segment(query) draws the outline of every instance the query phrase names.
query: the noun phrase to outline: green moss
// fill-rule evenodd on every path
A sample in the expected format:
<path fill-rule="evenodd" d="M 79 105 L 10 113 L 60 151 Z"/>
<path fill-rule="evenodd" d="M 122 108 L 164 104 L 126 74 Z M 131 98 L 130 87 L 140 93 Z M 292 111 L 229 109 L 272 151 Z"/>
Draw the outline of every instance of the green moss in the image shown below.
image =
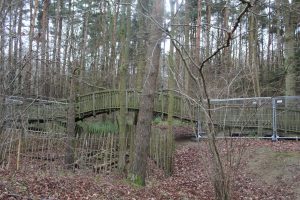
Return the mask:
<path fill-rule="evenodd" d="M 183 121 L 176 119 L 172 119 L 171 124 L 171 125 L 176 126 L 189 126 L 194 124 L 190 122 L 188 122 Z M 152 122 L 153 125 L 168 125 L 168 121 L 163 120 L 161 117 L 156 117 Z"/>
<path fill-rule="evenodd" d="M 142 177 L 134 174 L 129 174 L 129 181 L 134 185 L 140 187 L 140 186 L 144 186 L 145 184 L 145 183 Z"/>
<path fill-rule="evenodd" d="M 162 123 L 162 121 L 161 117 L 156 117 L 153 121 L 152 123 L 155 125 L 158 125 Z"/>

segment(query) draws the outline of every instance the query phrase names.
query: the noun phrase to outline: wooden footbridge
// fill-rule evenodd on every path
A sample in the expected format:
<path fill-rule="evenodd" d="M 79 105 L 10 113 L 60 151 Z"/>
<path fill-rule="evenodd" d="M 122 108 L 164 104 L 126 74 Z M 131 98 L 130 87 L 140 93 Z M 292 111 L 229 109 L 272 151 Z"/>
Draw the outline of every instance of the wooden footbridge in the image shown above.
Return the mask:
<path fill-rule="evenodd" d="M 110 90 L 106 91 L 95 92 L 77 97 L 77 118 L 81 119 L 103 113 L 107 113 L 119 110 L 121 101 L 120 96 L 120 92 L 116 90 Z M 199 110 L 196 105 L 192 100 L 178 95 L 174 95 L 173 113 L 173 117 L 184 120 L 196 121 L 198 116 L 197 110 Z M 168 101 L 169 97 L 167 93 L 163 92 L 161 93 L 156 93 L 154 100 L 154 113 L 164 115 L 168 115 Z M 138 111 L 141 92 L 137 92 L 133 90 L 126 90 L 125 93 L 126 98 L 123 103 L 128 111 Z"/>
<path fill-rule="evenodd" d="M 213 120 L 212 123 L 219 127 L 250 128 L 254 129 L 257 128 L 273 130 L 275 125 L 277 130 L 283 130 L 286 132 L 293 132 L 300 133 L 300 96 L 296 97 L 279 97 L 273 98 L 269 97 L 253 98 L 221 99 L 215 99 L 211 100 Z M 76 105 L 76 120 L 82 120 L 88 117 L 95 116 L 104 113 L 119 111 L 121 102 L 125 105 L 128 111 L 138 112 L 141 93 L 133 90 L 128 90 L 124 92 L 126 97 L 122 102 L 119 90 L 106 90 L 77 96 Z M 17 114 L 23 112 L 27 117 L 29 121 L 46 121 L 53 120 L 65 122 L 67 111 L 67 101 L 48 101 L 36 99 L 31 99 L 17 98 L 16 103 L 8 105 L 6 113 L 13 114 Z M 200 104 L 178 93 L 174 93 L 173 117 L 182 120 L 205 122 L 205 113 Z M 155 94 L 154 113 L 162 115 L 168 115 L 168 92 L 159 92 Z M 9 110 L 18 108 L 18 112 L 9 111 Z"/>
<path fill-rule="evenodd" d="M 0 149 L 3 153 L 0 157 L 0 169 L 1 163 L 15 159 L 18 166 L 27 166 L 27 158 L 31 159 L 30 163 L 36 162 L 36 166 L 42 166 L 38 161 L 44 161 L 43 165 L 53 168 L 53 162 L 57 166 L 56 162 L 62 161 L 66 147 L 65 139 L 67 138 L 65 132 L 68 104 L 66 100 L 61 101 L 55 100 L 45 100 L 34 98 L 10 97 L 5 98 L 5 106 L 1 105 L 3 111 L 1 115 L 0 122 L 5 121 L 7 134 L 0 134 L 0 141 L 3 141 Z M 205 126 L 205 122 L 212 123 L 222 131 L 227 130 L 237 131 L 242 134 L 246 129 L 254 134 L 265 132 L 272 133 L 276 140 L 278 135 L 287 134 L 294 134 L 296 138 L 300 136 L 300 97 L 272 97 L 224 99 L 211 99 L 211 106 L 212 120 L 207 122 L 205 111 L 202 104 L 178 93 L 174 93 L 172 117 L 182 120 L 194 122 Z M 114 133 L 92 134 L 88 132 L 79 135 L 74 143 L 74 149 L 77 162 L 82 166 L 92 167 L 94 171 L 110 171 L 118 165 L 119 136 Z M 120 105 L 124 105 L 129 112 L 138 112 L 141 93 L 131 90 L 125 91 L 125 95 L 116 90 L 106 90 L 78 96 L 76 102 L 76 121 L 104 113 L 116 112 L 120 111 Z M 159 166 L 169 173 L 171 168 L 173 151 L 169 150 L 174 146 L 172 135 L 156 129 L 151 135 L 149 155 Z M 154 113 L 164 116 L 168 115 L 169 99 L 168 92 L 155 93 Z M 128 132 L 127 145 L 129 154 L 129 159 L 133 157 L 134 129 L 132 125 L 132 130 Z M 40 126 L 42 131 L 33 132 L 29 130 Z M 43 132 L 49 128 L 50 132 Z"/>

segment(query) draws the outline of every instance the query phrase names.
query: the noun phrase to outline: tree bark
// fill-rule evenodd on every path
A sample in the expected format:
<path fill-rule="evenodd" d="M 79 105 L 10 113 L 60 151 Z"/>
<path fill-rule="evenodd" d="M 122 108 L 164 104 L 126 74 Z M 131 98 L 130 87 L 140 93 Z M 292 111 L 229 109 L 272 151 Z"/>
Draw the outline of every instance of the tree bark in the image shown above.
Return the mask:
<path fill-rule="evenodd" d="M 138 23 L 137 44 L 137 70 L 136 87 L 137 91 L 141 91 L 143 87 L 143 83 L 145 71 L 146 61 L 146 51 L 145 44 L 146 46 L 146 41 L 148 41 L 148 35 L 145 27 L 147 27 L 147 20 L 144 16 L 140 15 L 138 15 Z M 141 11 L 149 11 L 149 0 L 143 0 L 143 1 L 142 5 L 140 2 L 138 5 L 138 10 Z"/>
<path fill-rule="evenodd" d="M 69 97 L 68 107 L 67 120 L 67 138 L 65 152 L 65 162 L 66 168 L 71 169 L 73 168 L 74 160 L 74 149 L 75 129 L 75 125 L 76 127 L 75 119 L 76 115 L 75 111 L 76 95 L 76 78 L 79 68 L 78 64 L 75 61 L 73 64 L 73 68 L 72 75 L 70 78 Z"/>
<path fill-rule="evenodd" d="M 51 79 L 47 79 L 49 78 L 47 75 L 47 58 L 46 54 L 47 40 L 48 21 L 48 10 L 50 2 L 50 0 L 44 0 L 43 8 L 42 21 L 41 38 L 40 38 L 42 42 L 41 43 L 41 76 L 40 85 L 43 85 L 41 93 L 46 96 L 49 96 L 49 87 L 48 89 L 49 83 L 47 82 Z"/>
<path fill-rule="evenodd" d="M 174 90 L 175 82 L 175 64 L 174 59 L 175 61 L 174 52 L 174 47 L 173 43 L 170 43 L 169 62 L 169 66 L 168 85 L 168 119 L 167 117 L 168 125 L 168 134 L 171 135 L 173 134 L 173 123 L 174 105 L 174 94 L 172 90 Z M 171 23 L 175 22 L 174 21 L 174 12 L 175 2 L 174 0 L 170 0 L 171 14 Z M 166 175 L 171 175 L 170 172 L 171 172 L 171 168 L 166 170 L 166 171 L 168 174 Z M 167 153 L 169 151 L 172 151 L 172 149 L 166 149 Z M 171 29 L 171 33 L 174 34 L 174 30 Z M 166 148 L 168 148 L 167 145 Z"/>
<path fill-rule="evenodd" d="M 67 73 L 67 66 L 69 63 L 69 57 L 68 53 L 71 51 L 67 51 L 71 48 L 72 34 L 70 33 L 71 31 L 71 27 L 73 27 L 73 20 L 72 5 L 72 0 L 69 0 L 68 2 L 69 6 L 68 7 L 68 11 L 69 17 L 66 30 L 66 34 L 65 37 L 69 39 L 67 40 L 65 40 L 64 43 L 64 49 L 62 65 L 62 72 L 63 76 L 60 81 L 60 88 L 62 96 L 64 97 L 66 96 L 66 92 L 68 87 L 66 87 L 67 83 L 67 76 L 64 75 Z M 71 35 L 71 39 L 70 37 Z"/>
<path fill-rule="evenodd" d="M 114 70 L 116 66 L 116 43 L 117 25 L 117 21 L 119 14 L 119 8 L 120 0 L 117 0 L 116 4 L 115 5 L 115 15 L 113 15 L 112 23 L 112 27 L 111 44 L 111 54 L 109 62 L 109 69 L 106 69 L 108 74 L 109 72 L 112 76 L 112 80 L 108 80 L 110 79 L 107 77 L 105 79 L 105 85 L 109 86 L 112 88 L 114 88 L 115 87 L 114 82 L 115 77 Z"/>
<path fill-rule="evenodd" d="M 23 94 L 23 86 L 22 82 L 23 72 L 24 67 L 22 66 L 24 65 L 22 55 L 23 47 L 22 38 L 22 34 L 23 16 L 23 8 L 24 4 L 23 1 L 21 1 L 19 2 L 19 6 L 18 27 L 18 35 L 17 33 L 18 41 L 18 45 L 17 43 L 18 50 L 17 55 L 17 59 L 18 65 L 17 63 L 18 69 L 18 85 L 20 92 L 18 93 Z"/>
<path fill-rule="evenodd" d="M 223 57 L 223 62 L 224 70 L 222 70 L 226 73 L 230 72 L 231 64 L 231 53 L 230 48 L 232 47 L 226 47 L 228 48 L 224 48 L 223 54 L 222 59 Z M 229 5 L 229 1 L 226 1 L 223 11 L 223 28 L 227 31 L 228 31 L 229 27 L 229 11 L 230 13 Z M 227 32 L 224 32 L 221 34 L 225 36 L 222 37 L 226 40 L 228 36 L 227 37 Z"/>
<path fill-rule="evenodd" d="M 58 97 L 60 92 L 59 93 L 60 87 L 59 88 L 60 78 L 60 59 L 61 31 L 62 25 L 61 12 L 62 0 L 57 0 L 56 5 L 55 23 L 54 30 L 53 52 L 52 55 L 52 71 L 54 72 L 53 75 L 51 91 L 51 96 Z"/>
<path fill-rule="evenodd" d="M 131 14 L 131 10 L 130 6 L 131 0 L 127 0 L 127 4 L 123 9 L 123 14 L 121 35 L 122 49 L 121 55 L 120 78 L 119 88 L 120 94 L 120 101 L 119 128 L 119 158 L 118 167 L 121 172 L 125 172 L 126 145 L 127 147 L 126 140 L 127 136 L 126 131 L 126 116 L 127 112 L 126 101 L 127 103 L 126 94 L 126 90 L 127 86 L 126 82 L 127 78 L 127 73 L 129 65 L 129 52 L 130 48 L 131 26 L 131 22 L 130 18 Z"/>
<path fill-rule="evenodd" d="M 207 25 L 206 30 L 206 48 L 205 57 L 208 57 L 210 54 L 210 49 L 211 47 L 210 42 L 210 38 L 211 22 L 211 4 L 212 4 L 211 0 L 207 0 L 205 1 L 206 3 L 206 21 Z"/>
<path fill-rule="evenodd" d="M 159 69 L 160 55 L 160 46 L 162 34 L 162 30 L 155 24 L 151 22 L 149 34 L 149 45 L 147 48 L 147 63 L 146 70 L 147 68 L 146 76 L 142 93 L 140 101 L 140 107 L 137 125 L 136 131 L 135 148 L 135 156 L 133 164 L 133 168 L 131 174 L 129 175 L 131 180 L 136 184 L 141 185 L 145 185 L 146 172 L 147 166 L 147 160 L 149 148 L 151 129 L 151 123 L 153 115 L 154 102 L 154 98 L 158 73 Z M 159 0 L 155 0 L 153 6 L 151 15 L 158 25 L 162 25 L 163 7 L 163 1 Z M 142 3 L 141 1 L 138 3 Z"/>
<path fill-rule="evenodd" d="M 84 17 L 83 22 L 83 28 L 82 43 L 81 50 L 80 67 L 81 67 L 80 72 L 79 82 L 80 82 L 81 84 L 82 80 L 84 80 L 86 72 L 86 52 L 87 46 L 88 32 L 88 28 L 89 14 L 90 16 L 89 12 L 86 12 L 83 17 Z M 84 87 L 81 86 L 80 91 L 78 92 L 82 93 L 84 91 Z"/>
<path fill-rule="evenodd" d="M 189 28 L 190 22 L 190 16 L 189 18 L 190 10 L 190 1 L 188 0 L 186 0 L 185 4 L 185 8 L 184 23 L 185 23 L 184 30 L 184 48 L 187 53 L 189 53 L 190 39 L 190 26 Z M 186 93 L 189 94 L 189 88 L 190 76 L 188 72 L 187 68 L 184 68 L 184 88 Z M 189 67 L 189 60 L 186 60 L 186 63 Z"/>
<path fill-rule="evenodd" d="M 254 93 L 256 97 L 260 97 L 261 95 L 259 79 L 259 68 L 257 52 L 258 50 L 257 45 L 258 35 L 257 24 L 257 20 L 254 15 L 253 13 L 249 13 L 249 38 L 248 42 L 249 48 L 249 58 L 248 62 L 249 62 L 250 71 L 252 72 L 251 76 L 253 85 Z M 252 8 L 254 8 L 254 12 L 258 11 L 257 10 L 257 6 L 256 5 Z"/>
<path fill-rule="evenodd" d="M 295 36 L 295 30 L 297 26 L 297 21 L 299 14 L 297 13 L 295 8 L 299 8 L 300 4 L 300 0 L 293 0 L 291 5 L 288 0 L 285 0 L 284 3 L 289 9 L 286 10 L 284 16 L 285 31 L 284 42 L 285 43 L 284 48 L 285 56 L 286 56 L 284 60 L 284 66 L 286 71 L 285 82 L 285 95 L 288 96 L 295 96 L 296 94 L 296 69 L 297 65 L 296 60 L 296 54 L 297 44 Z"/>

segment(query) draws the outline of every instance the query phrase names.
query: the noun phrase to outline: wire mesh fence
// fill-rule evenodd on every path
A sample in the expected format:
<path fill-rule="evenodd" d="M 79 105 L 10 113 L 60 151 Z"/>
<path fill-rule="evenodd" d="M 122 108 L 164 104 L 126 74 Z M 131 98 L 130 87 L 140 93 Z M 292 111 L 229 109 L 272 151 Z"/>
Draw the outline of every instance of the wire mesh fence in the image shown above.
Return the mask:
<path fill-rule="evenodd" d="M 230 134 L 234 134 L 258 136 L 269 136 L 276 140 L 278 137 L 300 136 L 300 96 L 285 96 L 281 97 L 269 97 L 247 98 L 223 99 L 215 99 L 211 100 L 212 110 L 212 123 L 222 130 L 230 130 Z M 201 116 L 203 124 L 205 122 L 205 118 Z"/>

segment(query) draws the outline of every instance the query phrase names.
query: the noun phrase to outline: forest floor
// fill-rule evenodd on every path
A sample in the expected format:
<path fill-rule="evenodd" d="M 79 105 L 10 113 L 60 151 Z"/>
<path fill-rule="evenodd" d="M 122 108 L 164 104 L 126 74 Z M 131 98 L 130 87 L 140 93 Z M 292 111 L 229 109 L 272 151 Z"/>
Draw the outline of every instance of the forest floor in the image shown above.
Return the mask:
<path fill-rule="evenodd" d="M 207 141 L 194 142 L 190 140 L 184 139 L 184 133 L 189 131 L 178 128 L 175 154 L 173 174 L 168 177 L 164 176 L 164 172 L 156 167 L 154 163 L 150 161 L 148 172 L 147 187 L 140 187 L 131 185 L 128 180 L 116 173 L 104 175 L 97 175 L 82 170 L 78 170 L 74 172 L 50 172 L 30 170 L 15 172 L 12 170 L 0 170 L 0 200 L 13 199 L 40 199 L 45 200 L 64 199 L 133 199 L 179 199 L 183 200 L 194 199 L 214 199 L 213 187 L 210 179 L 211 175 L 210 155 L 208 149 Z M 272 142 L 268 140 L 220 140 L 217 144 L 224 159 L 230 147 L 233 147 L 230 152 L 234 159 L 231 173 L 232 181 L 232 199 L 272 199 L 293 200 L 300 199 L 300 143 L 293 141 L 286 141 Z"/>

